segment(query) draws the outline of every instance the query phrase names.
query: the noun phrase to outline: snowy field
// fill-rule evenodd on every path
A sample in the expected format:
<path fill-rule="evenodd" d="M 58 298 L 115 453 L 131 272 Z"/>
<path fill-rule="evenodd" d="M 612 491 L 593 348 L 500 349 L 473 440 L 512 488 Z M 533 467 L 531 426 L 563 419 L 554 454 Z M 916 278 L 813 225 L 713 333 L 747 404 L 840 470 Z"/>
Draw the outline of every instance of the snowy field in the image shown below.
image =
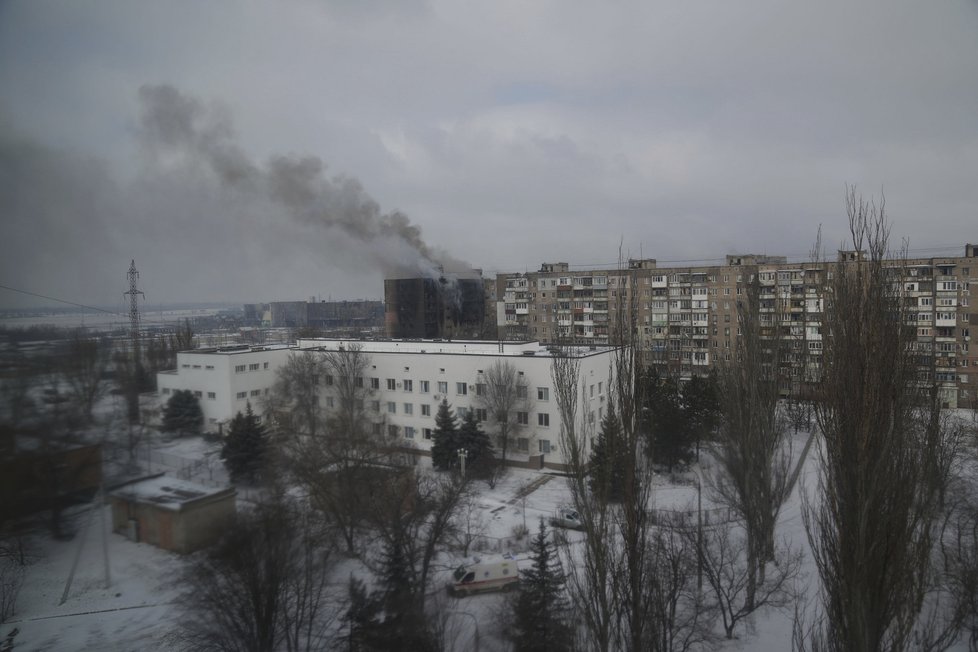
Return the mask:
<path fill-rule="evenodd" d="M 174 601 L 180 590 L 174 583 L 187 559 L 146 544 L 135 543 L 108 531 L 110 517 L 106 510 L 104 521 L 82 507 L 74 517 L 78 535 L 70 542 L 56 542 L 44 537 L 35 543 L 36 562 L 30 566 L 14 618 L 0 629 L 0 641 L 16 628 L 15 651 L 51 650 L 169 650 L 166 638 L 178 625 Z M 481 482 L 475 510 L 486 524 L 485 535 L 475 547 L 510 550 L 525 559 L 526 541 L 514 541 L 513 531 L 525 522 L 532 535 L 540 518 L 549 518 L 557 506 L 570 501 L 566 480 L 558 475 L 512 468 L 492 491 Z M 456 599 L 446 597 L 443 587 L 459 556 L 440 556 L 430 595 L 448 615 L 450 629 L 455 630 L 455 650 L 473 650 L 477 644 L 482 651 L 499 649 L 497 615 L 506 597 L 489 594 Z M 798 482 L 782 512 L 777 534 L 805 550 L 803 586 L 813 600 L 818 578 L 809 553 L 800 510 L 800 490 L 815 490 L 814 448 L 808 454 Z M 736 639 L 724 643 L 722 650 L 789 650 L 793 614 L 763 610 L 748 627 L 738 628 Z M 218 483 L 225 479 L 214 446 L 198 438 L 156 445 L 154 449 L 180 459 L 211 459 L 196 470 Z M 657 509 L 695 509 L 696 483 L 672 484 L 666 476 L 658 476 L 655 492 Z M 344 559 L 334 573 L 340 586 L 360 562 Z M 795 436 L 794 452 L 797 460 L 807 439 L 807 432 Z M 63 604 L 66 584 L 76 555 L 80 560 Z M 712 507 L 704 490 L 704 510 Z M 106 558 L 109 570 L 109 585 L 106 589 Z M 583 535 L 569 531 L 570 541 Z M 522 499 L 528 487 L 533 490 Z"/>

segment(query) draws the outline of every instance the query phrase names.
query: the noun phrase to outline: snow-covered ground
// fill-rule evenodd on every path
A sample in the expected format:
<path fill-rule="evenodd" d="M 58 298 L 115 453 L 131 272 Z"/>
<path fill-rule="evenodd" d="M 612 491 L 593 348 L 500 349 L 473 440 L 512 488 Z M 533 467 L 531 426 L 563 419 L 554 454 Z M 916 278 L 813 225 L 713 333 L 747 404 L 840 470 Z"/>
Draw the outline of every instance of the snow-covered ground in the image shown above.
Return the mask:
<path fill-rule="evenodd" d="M 83 510 L 75 516 L 80 531 L 74 540 L 65 543 L 39 538 L 35 546 L 36 561 L 29 569 L 14 618 L 0 628 L 0 641 L 16 627 L 15 650 L 168 650 L 165 636 L 176 628 L 177 613 L 172 603 L 180 591 L 173 581 L 187 562 L 185 558 L 108 532 L 109 514 L 105 513 L 105 522 Z M 569 491 L 564 477 L 514 468 L 491 490 L 481 482 L 474 510 L 485 523 L 484 537 L 474 548 L 513 550 L 524 559 L 527 539 L 514 541 L 513 531 L 525 523 L 532 535 L 540 518 L 549 518 L 558 506 L 569 501 Z M 457 599 L 444 597 L 443 587 L 461 554 L 440 556 L 432 589 L 456 633 L 455 650 L 474 650 L 477 630 L 481 651 L 497 649 L 499 633 L 496 615 L 506 598 L 501 595 L 480 595 Z M 815 489 L 814 447 L 809 453 L 798 482 L 780 517 L 778 535 L 805 551 L 803 586 L 814 599 L 818 577 L 809 553 L 801 515 L 800 491 Z M 723 650 L 789 650 L 793 614 L 771 610 L 758 613 L 751 626 L 737 629 L 738 638 L 723 645 Z M 155 444 L 153 448 L 176 459 L 211 459 L 211 464 L 200 467 L 217 481 L 224 479 L 219 461 L 215 461 L 215 445 L 196 438 Z M 696 484 L 670 484 L 667 476 L 659 476 L 656 486 L 656 508 L 681 510 L 695 506 Z M 357 566 L 356 560 L 344 560 L 335 575 L 341 584 Z M 75 556 L 81 554 L 66 601 L 61 601 Z M 795 435 L 795 458 L 802 452 L 808 433 Z M 106 589 L 105 552 L 109 562 L 110 582 Z M 519 497 L 531 485 L 535 489 L 523 499 Z M 711 507 L 704 489 L 704 509 Z"/>

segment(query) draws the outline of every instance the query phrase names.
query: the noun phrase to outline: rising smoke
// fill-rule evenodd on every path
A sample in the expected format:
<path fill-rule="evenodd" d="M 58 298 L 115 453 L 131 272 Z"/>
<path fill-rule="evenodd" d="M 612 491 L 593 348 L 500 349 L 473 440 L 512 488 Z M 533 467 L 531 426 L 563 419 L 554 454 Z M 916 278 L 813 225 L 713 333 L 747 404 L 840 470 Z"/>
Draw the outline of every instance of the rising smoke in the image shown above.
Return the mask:
<path fill-rule="evenodd" d="M 326 164 L 316 156 L 275 155 L 262 165 L 251 159 L 237 143 L 229 113 L 217 107 L 209 106 L 169 85 L 145 85 L 138 91 L 141 103 L 140 137 L 147 152 L 159 161 L 175 160 L 182 165 L 199 166 L 216 176 L 223 185 L 258 196 L 281 206 L 302 223 L 341 231 L 363 245 L 363 252 L 380 266 L 386 277 L 461 277 L 474 275 L 469 264 L 431 248 L 422 238 L 421 229 L 401 212 L 382 213 L 379 204 L 367 194 L 357 179 L 343 175 L 328 176 Z"/>

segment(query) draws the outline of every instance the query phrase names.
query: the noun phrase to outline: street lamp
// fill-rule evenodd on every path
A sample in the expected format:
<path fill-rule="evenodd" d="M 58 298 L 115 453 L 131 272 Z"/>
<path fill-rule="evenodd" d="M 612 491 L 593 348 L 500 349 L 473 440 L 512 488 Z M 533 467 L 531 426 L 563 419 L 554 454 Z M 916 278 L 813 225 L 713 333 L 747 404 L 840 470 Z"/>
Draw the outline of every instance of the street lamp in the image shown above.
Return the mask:
<path fill-rule="evenodd" d="M 463 448 L 459 448 L 457 452 L 459 456 L 460 460 L 461 475 L 464 479 L 465 473 L 465 464 L 467 455 L 467 451 Z"/>

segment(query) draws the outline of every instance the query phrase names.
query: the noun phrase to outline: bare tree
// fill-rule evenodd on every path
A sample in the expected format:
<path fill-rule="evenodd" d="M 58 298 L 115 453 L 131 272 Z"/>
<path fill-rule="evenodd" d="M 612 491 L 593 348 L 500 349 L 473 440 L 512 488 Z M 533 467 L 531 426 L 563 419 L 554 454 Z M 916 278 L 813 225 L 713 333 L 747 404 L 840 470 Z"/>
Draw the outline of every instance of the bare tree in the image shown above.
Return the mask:
<path fill-rule="evenodd" d="M 240 514 L 222 541 L 189 566 L 182 580 L 186 587 L 181 603 L 183 614 L 181 631 L 174 635 L 174 643 L 191 650 L 245 650 L 257 652 L 274 649 L 303 650 L 330 649 L 329 633 L 338 609 L 331 599 L 328 580 L 331 563 L 327 539 L 315 529 L 314 523 L 293 504 L 279 497 L 270 503 L 257 506 L 253 512 Z"/>
<path fill-rule="evenodd" d="M 641 430 L 649 420 L 641 415 L 645 374 L 640 373 L 635 344 L 635 297 L 620 289 L 623 298 L 617 305 L 615 329 L 621 345 L 615 352 L 609 373 L 608 419 L 615 419 L 615 427 L 606 429 L 615 434 L 602 444 L 618 466 L 614 474 L 588 469 L 590 440 L 594 425 L 590 415 L 581 419 L 579 406 L 588 404 L 579 383 L 580 359 L 569 350 L 555 350 L 550 371 L 561 424 L 561 443 L 569 468 L 571 494 L 585 532 L 582 551 L 574 551 L 565 545 L 564 558 L 568 574 L 568 589 L 580 614 L 582 645 L 589 649 L 667 650 L 688 649 L 708 639 L 710 625 L 703 596 L 689 582 L 691 568 L 695 569 L 695 548 L 668 536 L 655 534 L 650 513 L 652 502 L 652 463 L 645 449 L 648 435 Z M 618 277 L 618 288 L 627 288 L 635 278 L 626 273 Z M 611 501 L 613 491 L 621 496 L 620 500 Z"/>
<path fill-rule="evenodd" d="M 453 544 L 461 551 L 462 556 L 468 556 L 471 546 L 488 531 L 488 523 L 484 514 L 485 508 L 479 504 L 477 495 L 467 492 L 461 499 L 451 531 Z"/>
<path fill-rule="evenodd" d="M 454 532 L 456 515 L 469 491 L 469 485 L 461 474 L 441 474 L 417 472 L 409 468 L 392 470 L 393 474 L 373 491 L 368 510 L 374 530 L 387 551 L 397 550 L 404 563 L 407 581 L 423 605 L 434 558 L 450 541 Z"/>
<path fill-rule="evenodd" d="M 750 544 L 745 536 L 737 534 L 739 529 L 729 522 L 709 527 L 703 534 L 703 542 L 694 544 L 699 549 L 702 571 L 716 598 L 716 607 L 719 612 L 726 637 L 731 639 L 737 625 L 760 609 L 767 607 L 785 609 L 794 605 L 797 599 L 795 584 L 800 572 L 802 556 L 799 550 L 792 551 L 785 547 L 774 551 L 778 562 L 764 582 L 759 582 L 753 577 L 756 572 L 751 556 Z M 696 541 L 699 537 L 692 527 L 686 530 L 690 541 Z"/>
<path fill-rule="evenodd" d="M 284 436 L 314 438 L 323 430 L 325 419 L 325 412 L 320 403 L 320 387 L 325 371 L 322 358 L 315 353 L 306 351 L 291 353 L 287 361 L 277 372 L 276 380 L 266 401 L 265 408 L 272 416 L 276 431 Z"/>
<path fill-rule="evenodd" d="M 494 487 L 501 473 L 505 468 L 510 443 L 522 427 L 519 418 L 521 412 L 525 413 L 529 410 L 528 386 L 514 365 L 510 361 L 496 360 L 485 369 L 482 380 L 482 393 L 477 400 L 488 412 L 497 428 L 497 446 L 500 453 L 500 459 L 488 476 L 489 487 Z"/>
<path fill-rule="evenodd" d="M 614 587 L 613 550 L 608 547 L 612 541 L 613 521 L 606 504 L 590 491 L 588 477 L 589 447 L 589 432 L 593 425 L 586 420 L 578 421 L 578 405 L 583 389 L 580 384 L 580 358 L 555 351 L 551 360 L 551 377 L 560 423 L 560 433 L 563 456 L 568 468 L 568 479 L 573 503 L 580 517 L 585 536 L 580 552 L 564 547 L 562 558 L 567 572 L 567 589 L 577 610 L 578 621 L 582 624 L 578 632 L 581 647 L 605 652 L 614 649 L 616 592 Z"/>
<path fill-rule="evenodd" d="M 733 510 L 743 521 L 746 536 L 748 574 L 745 601 L 747 609 L 753 608 L 755 593 L 764 582 L 768 563 L 775 560 L 774 536 L 778 515 L 790 491 L 791 441 L 779 410 L 780 312 L 776 299 L 763 299 L 759 276 L 755 268 L 745 292 L 746 300 L 738 304 L 739 337 L 736 342 L 735 360 L 719 367 L 718 383 L 721 417 L 713 448 L 716 461 L 715 472 L 710 478 L 717 501 Z"/>
<path fill-rule="evenodd" d="M 934 572 L 935 527 L 947 476 L 941 460 L 946 458 L 946 444 L 934 392 L 921 374 L 911 346 L 916 334 L 907 319 L 902 266 L 885 265 L 889 234 L 883 202 L 878 206 L 857 196 L 854 188 L 847 188 L 846 201 L 854 259 L 834 265 L 834 276 L 825 283 L 824 339 L 816 418 L 823 436 L 820 458 L 819 499 L 804 502 L 805 525 L 822 582 L 821 606 L 823 619 L 814 639 L 817 647 L 832 650 L 876 651 L 909 649 L 915 636 L 921 636 L 921 613 Z"/>
<path fill-rule="evenodd" d="M 293 356 L 281 373 L 272 394 L 277 427 L 288 458 L 288 469 L 305 488 L 313 507 L 325 516 L 342 537 L 348 554 L 355 554 L 357 534 L 366 516 L 366 496 L 375 485 L 385 481 L 378 465 L 386 459 L 383 443 L 366 411 L 366 404 L 373 391 L 367 383 L 366 373 L 371 360 L 359 344 L 347 344 L 336 349 Z M 323 400 L 332 402 L 333 408 L 321 407 Z"/>
<path fill-rule="evenodd" d="M 76 410 L 85 422 L 91 423 L 93 419 L 93 410 L 95 403 L 107 392 L 106 374 L 108 370 L 109 357 L 104 343 L 97 338 L 86 336 L 82 330 L 75 330 L 69 341 L 60 370 L 60 377 L 67 388 L 67 392 Z"/>
<path fill-rule="evenodd" d="M 687 532 L 670 528 L 659 528 L 652 536 L 648 561 L 650 568 L 648 572 L 650 597 L 648 601 L 649 634 L 646 648 L 662 652 L 683 652 L 710 647 L 715 643 L 714 625 L 717 609 L 709 594 L 698 588 L 698 541 Z"/>

